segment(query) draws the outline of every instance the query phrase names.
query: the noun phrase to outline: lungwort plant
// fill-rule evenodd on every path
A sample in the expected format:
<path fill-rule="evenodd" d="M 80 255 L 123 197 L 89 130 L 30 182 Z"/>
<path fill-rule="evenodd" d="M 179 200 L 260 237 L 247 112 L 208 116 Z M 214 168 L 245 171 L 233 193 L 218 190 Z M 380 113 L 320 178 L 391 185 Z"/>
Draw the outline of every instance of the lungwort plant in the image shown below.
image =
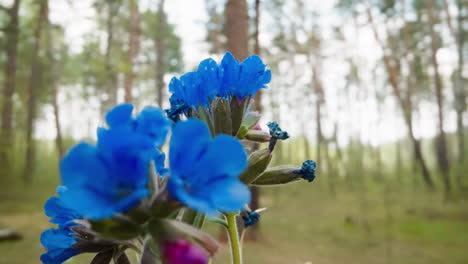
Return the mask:
<path fill-rule="evenodd" d="M 211 59 L 203 60 L 196 71 L 171 80 L 169 87 L 171 108 L 164 111 L 156 107 L 148 106 L 135 115 L 133 106 L 129 104 L 117 105 L 105 115 L 107 126 L 97 128 L 97 144 L 80 143 L 71 148 L 59 165 L 62 185 L 57 188 L 57 196 L 52 197 L 45 203 L 45 213 L 57 227 L 43 232 L 40 240 L 47 251 L 40 257 L 44 264 L 59 264 L 80 253 L 94 253 L 93 264 L 104 264 L 112 262 L 120 264 L 128 263 L 207 264 L 220 246 L 217 241 L 202 231 L 205 221 L 225 226 L 228 234 L 233 264 L 242 263 L 239 225 L 244 229 L 260 221 L 260 211 L 251 211 L 248 206 L 251 196 L 248 186 L 268 186 L 285 184 L 301 180 L 314 181 L 316 163 L 308 159 L 300 166 L 288 165 L 268 167 L 277 141 L 286 139 L 290 136 L 274 122 L 268 123 L 268 131 L 261 130 L 259 124 L 260 114 L 249 109 L 255 93 L 270 83 L 271 73 L 258 56 L 250 56 L 240 64 L 230 53 L 226 53 L 220 64 Z M 166 143 L 169 133 L 168 148 L 168 162 L 161 147 Z M 266 148 L 258 149 L 258 143 L 268 143 Z"/>

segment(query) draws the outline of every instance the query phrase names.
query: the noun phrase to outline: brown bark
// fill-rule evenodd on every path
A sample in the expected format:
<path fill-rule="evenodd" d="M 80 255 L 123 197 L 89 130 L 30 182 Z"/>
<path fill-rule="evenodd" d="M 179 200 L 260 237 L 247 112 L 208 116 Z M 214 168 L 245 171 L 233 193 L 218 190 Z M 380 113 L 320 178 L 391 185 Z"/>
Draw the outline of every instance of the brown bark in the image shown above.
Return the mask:
<path fill-rule="evenodd" d="M 465 42 L 466 34 L 464 26 L 463 15 L 464 8 L 467 6 L 462 4 L 467 2 L 462 0 L 457 0 L 458 15 L 457 16 L 457 39 L 458 67 L 456 79 L 456 83 L 454 86 L 455 102 L 456 106 L 455 107 L 457 115 L 457 134 L 459 150 L 459 162 L 463 163 L 465 159 L 465 149 L 464 130 L 463 117 L 467 107 L 466 103 L 466 99 L 465 80 L 463 77 L 464 67 L 464 61 L 465 55 L 463 46 Z M 462 177 L 462 173 L 458 175 Z"/>
<path fill-rule="evenodd" d="M 392 62 L 392 57 L 388 54 L 388 50 L 380 37 L 373 19 L 371 8 L 367 8 L 367 13 L 369 22 L 371 25 L 373 32 L 375 38 L 384 53 L 383 58 L 384 63 L 392 90 L 400 106 L 403 113 L 403 116 L 413 148 L 414 156 L 416 160 L 421 168 L 423 179 L 429 189 L 434 189 L 434 184 L 421 149 L 421 144 L 414 134 L 412 111 L 411 105 L 409 104 L 412 94 L 410 94 L 411 90 L 407 91 L 408 99 L 405 99 L 402 93 L 399 81 L 398 71 L 397 70 Z"/>
<path fill-rule="evenodd" d="M 140 14 L 138 8 L 138 1 L 134 0 L 130 0 L 130 28 L 129 33 L 128 56 L 128 68 L 125 73 L 124 86 L 124 99 L 126 103 L 130 103 L 133 99 L 132 94 L 132 87 L 135 76 L 135 73 L 133 69 L 133 64 L 134 66 L 136 56 L 137 56 L 139 51 L 140 23 Z"/>
<path fill-rule="evenodd" d="M 59 75 L 58 72 L 59 70 L 57 66 L 57 62 L 53 56 L 54 52 L 53 48 L 52 25 L 49 19 L 49 10 L 47 5 L 46 15 L 47 21 L 47 32 L 46 30 L 47 38 L 47 56 L 50 66 L 49 73 L 50 71 L 48 84 L 50 85 L 52 99 L 51 99 L 54 115 L 54 120 L 56 132 L 55 144 L 56 144 L 58 156 L 58 160 L 62 158 L 64 153 L 64 148 L 61 128 L 60 119 L 60 113 L 58 101 L 58 85 L 60 73 Z"/>
<path fill-rule="evenodd" d="M 31 183 L 32 177 L 35 167 L 35 144 L 33 138 L 35 129 L 35 125 L 37 102 L 37 93 L 40 86 L 40 80 L 42 72 L 41 69 L 41 64 L 39 55 L 39 51 L 41 48 L 41 41 L 43 29 L 47 19 L 46 15 L 47 15 L 48 0 L 42 0 L 40 3 L 38 21 L 34 33 L 34 44 L 32 57 L 29 83 L 27 95 L 27 110 L 26 133 L 26 149 L 25 164 L 23 172 L 23 178 L 26 183 Z"/>
<path fill-rule="evenodd" d="M 246 0 L 227 0 L 225 11 L 226 17 L 225 32 L 227 40 L 226 49 L 231 52 L 236 59 L 240 61 L 244 60 L 248 55 L 248 25 L 249 21 L 248 17 L 247 4 Z"/>
<path fill-rule="evenodd" d="M 165 0 L 160 0 L 157 14 L 158 24 L 157 22 L 158 27 L 157 32 L 154 39 L 156 51 L 156 58 L 157 56 L 155 72 L 156 76 L 155 77 L 156 91 L 158 96 L 157 98 L 157 102 L 160 107 L 163 107 L 163 96 L 164 96 L 163 92 L 165 88 L 164 77 L 166 69 L 165 68 L 165 62 L 166 44 L 165 40 L 167 29 L 166 19 L 166 15 L 164 10 L 164 6 Z"/>
<path fill-rule="evenodd" d="M 11 8 L 3 11 L 8 12 L 9 16 L 9 22 L 5 29 L 6 41 L 5 45 L 6 63 L 4 70 L 3 98 L 2 105 L 0 139 L 0 165 L 2 173 L 0 178 L 4 178 L 9 175 L 11 171 L 12 157 L 11 153 L 13 144 L 13 125 L 12 121 L 13 117 L 13 96 L 15 92 L 16 80 L 16 68 L 17 52 L 19 32 L 19 9 L 21 0 L 15 0 Z"/>
<path fill-rule="evenodd" d="M 448 155 L 448 148 L 446 136 L 444 129 L 444 120 L 445 120 L 443 108 L 444 107 L 443 88 L 442 82 L 439 71 L 439 65 L 437 57 L 438 46 L 437 45 L 437 35 L 434 28 L 436 21 L 435 15 L 433 10 L 434 6 L 434 0 L 430 0 L 427 11 L 428 11 L 428 15 L 429 21 L 428 25 L 430 34 L 431 44 L 431 60 L 433 68 L 433 74 L 435 85 L 436 98 L 438 111 L 438 131 L 439 133 L 436 139 L 436 150 L 438 165 L 442 173 L 445 190 L 447 193 L 451 191 L 450 172 L 450 167 Z"/>
<path fill-rule="evenodd" d="M 106 25 L 107 36 L 105 58 L 105 65 L 107 80 L 106 79 L 107 98 L 102 103 L 101 109 L 102 115 L 112 107 L 117 104 L 117 77 L 112 61 L 113 52 L 114 34 L 114 19 L 117 15 L 119 7 L 119 4 L 112 1 L 107 1 L 107 6 L 108 10 Z"/>

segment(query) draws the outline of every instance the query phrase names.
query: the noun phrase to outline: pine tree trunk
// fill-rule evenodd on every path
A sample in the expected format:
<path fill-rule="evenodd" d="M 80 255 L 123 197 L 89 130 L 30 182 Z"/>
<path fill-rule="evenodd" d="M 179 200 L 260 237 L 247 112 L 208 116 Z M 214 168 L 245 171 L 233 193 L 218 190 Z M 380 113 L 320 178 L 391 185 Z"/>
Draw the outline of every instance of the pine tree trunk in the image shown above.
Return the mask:
<path fill-rule="evenodd" d="M 140 16 L 138 6 L 138 1 L 134 0 L 130 0 L 130 28 L 129 32 L 128 55 L 128 68 L 125 73 L 124 86 L 124 99 L 126 103 L 131 103 L 133 99 L 132 92 L 132 88 L 135 75 L 133 68 L 134 62 L 135 64 L 135 59 L 138 54 L 139 50 L 140 25 Z"/>
<path fill-rule="evenodd" d="M 439 133 L 436 139 L 436 150 L 438 165 L 442 173 L 444 185 L 446 193 L 449 193 L 451 190 L 450 173 L 450 167 L 448 155 L 448 148 L 446 136 L 444 129 L 444 113 L 443 106 L 444 108 L 443 88 L 441 79 L 439 71 L 439 65 L 437 57 L 437 53 L 438 49 L 437 44 L 437 37 L 436 33 L 434 29 L 435 23 L 435 15 L 433 10 L 434 6 L 434 0 L 430 0 L 428 5 L 429 29 L 431 41 L 431 60 L 433 68 L 433 74 L 435 85 L 436 93 L 436 97 L 438 112 L 438 131 Z"/>
<path fill-rule="evenodd" d="M 106 25 L 107 36 L 105 58 L 106 81 L 107 97 L 102 103 L 101 108 L 101 114 L 102 116 L 115 105 L 117 104 L 117 78 L 114 67 L 112 61 L 113 52 L 114 34 L 114 19 L 117 15 L 119 7 L 119 4 L 112 1 L 108 1 L 107 4 L 108 11 Z"/>
<path fill-rule="evenodd" d="M 1 170 L 0 178 L 3 179 L 10 175 L 12 171 L 12 163 L 13 131 L 13 96 L 15 92 L 16 80 L 16 66 L 19 31 L 19 9 L 21 0 L 15 0 L 11 8 L 8 10 L 9 14 L 9 22 L 5 30 L 6 40 L 5 46 L 6 58 L 6 62 L 4 70 L 4 78 L 1 119 L 0 142 L 0 164 Z"/>
<path fill-rule="evenodd" d="M 163 107 L 164 92 L 165 88 L 164 77 L 166 69 L 165 68 L 166 44 L 165 39 L 167 31 L 166 16 L 164 9 L 164 5 L 165 1 L 164 0 L 160 0 L 159 5 L 157 16 L 158 21 L 157 26 L 158 24 L 158 31 L 154 39 L 156 52 L 157 61 L 156 59 L 155 78 L 156 89 L 157 95 L 157 102 L 160 107 Z"/>
<path fill-rule="evenodd" d="M 38 20 L 34 34 L 34 45 L 31 63 L 31 69 L 28 89 L 27 98 L 27 109 L 26 132 L 26 149 L 25 164 L 23 172 L 23 178 L 26 183 L 31 183 L 35 167 L 35 144 L 33 138 L 35 127 L 35 123 L 37 107 L 37 100 L 38 90 L 40 87 L 40 81 L 42 72 L 41 69 L 41 64 L 39 55 L 39 51 L 41 48 L 41 41 L 44 24 L 46 23 L 47 17 L 46 18 L 47 12 L 48 0 L 42 0 L 40 3 Z"/>
<path fill-rule="evenodd" d="M 226 17 L 225 33 L 227 38 L 226 49 L 232 53 L 237 60 L 242 61 L 248 56 L 248 35 L 249 22 L 248 15 L 247 4 L 246 0 L 227 0 L 225 11 Z"/>
<path fill-rule="evenodd" d="M 58 101 L 58 89 L 59 77 L 57 65 L 57 61 L 55 61 L 54 56 L 52 30 L 52 25 L 49 18 L 49 9 L 47 5 L 46 15 L 47 23 L 47 32 L 46 30 L 47 38 L 47 56 L 49 63 L 50 67 L 49 72 L 49 83 L 51 91 L 51 103 L 53 108 L 54 116 L 54 120 L 56 132 L 56 136 L 55 140 L 59 161 L 63 156 L 64 152 L 64 148 L 61 128 L 60 119 L 60 113 Z"/>
<path fill-rule="evenodd" d="M 463 117 L 467 107 L 466 102 L 466 96 L 465 81 L 463 77 L 464 67 L 464 57 L 465 59 L 464 48 L 466 34 L 464 26 L 463 16 L 466 6 L 462 4 L 467 2 L 463 0 L 457 0 L 458 13 L 457 18 L 457 33 L 456 38 L 457 42 L 458 64 L 458 68 L 456 78 L 456 82 L 454 86 L 455 104 L 456 115 L 457 123 L 457 134 L 458 148 L 459 152 L 458 159 L 461 165 L 465 160 L 465 140 L 464 136 L 465 130 L 463 122 Z M 460 179 L 463 173 L 459 173 L 459 177 Z"/>

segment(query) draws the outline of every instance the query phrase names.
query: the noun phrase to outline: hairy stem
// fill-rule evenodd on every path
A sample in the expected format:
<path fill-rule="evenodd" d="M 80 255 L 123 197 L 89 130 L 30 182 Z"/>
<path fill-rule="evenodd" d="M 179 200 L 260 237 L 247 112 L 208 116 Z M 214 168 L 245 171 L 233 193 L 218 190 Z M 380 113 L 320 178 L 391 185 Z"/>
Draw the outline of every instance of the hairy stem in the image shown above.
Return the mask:
<path fill-rule="evenodd" d="M 226 216 L 228 227 L 228 234 L 230 242 L 231 253 L 232 259 L 232 264 L 242 264 L 242 258 L 241 249 L 239 241 L 239 236 L 236 223 L 236 213 L 227 213 Z"/>

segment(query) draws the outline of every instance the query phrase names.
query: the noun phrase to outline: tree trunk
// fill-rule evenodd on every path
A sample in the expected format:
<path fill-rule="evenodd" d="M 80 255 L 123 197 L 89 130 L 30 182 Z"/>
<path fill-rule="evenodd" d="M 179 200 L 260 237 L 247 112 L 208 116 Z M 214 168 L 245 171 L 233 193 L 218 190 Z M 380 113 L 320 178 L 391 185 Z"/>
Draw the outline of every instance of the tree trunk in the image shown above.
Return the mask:
<path fill-rule="evenodd" d="M 156 49 L 156 61 L 155 76 L 156 94 L 158 95 L 157 102 L 159 107 L 163 107 L 164 91 L 165 87 L 164 80 L 164 75 L 166 72 L 165 62 L 166 52 L 166 45 L 167 27 L 166 14 L 164 10 L 164 0 L 159 0 L 159 4 L 157 16 L 157 32 L 154 38 L 154 45 Z"/>
<path fill-rule="evenodd" d="M 401 91 L 400 86 L 398 79 L 398 73 L 394 66 L 392 63 L 391 55 L 387 54 L 387 49 L 380 37 L 373 19 L 372 13 L 369 7 L 367 10 L 368 19 L 372 29 L 375 38 L 381 48 L 384 52 L 383 59 L 384 63 L 392 90 L 402 110 L 403 116 L 413 148 L 415 158 L 417 163 L 420 165 L 423 179 L 426 185 L 430 190 L 434 189 L 434 184 L 423 155 L 422 152 L 420 142 L 416 138 L 414 134 L 413 122 L 411 105 L 409 104 L 410 100 L 405 100 Z M 408 92 L 408 96 L 410 99 L 412 95 Z"/>
<path fill-rule="evenodd" d="M 140 16 L 138 6 L 138 1 L 134 0 L 130 0 L 130 28 L 129 32 L 128 55 L 128 68 L 125 73 L 124 86 L 124 99 L 127 104 L 133 101 L 132 94 L 132 88 L 133 82 L 135 75 L 133 68 L 134 62 L 135 64 L 135 59 L 138 54 L 139 50 L 140 22 Z"/>
<path fill-rule="evenodd" d="M 59 75 L 58 72 L 59 70 L 57 66 L 57 62 L 54 57 L 53 41 L 52 32 L 52 25 L 49 19 L 49 9 L 47 5 L 46 15 L 47 21 L 47 32 L 46 30 L 47 38 L 47 58 L 49 62 L 50 67 L 49 72 L 49 78 L 48 82 L 50 86 L 52 99 L 51 99 L 54 115 L 54 119 L 56 132 L 56 136 L 55 140 L 59 161 L 63 156 L 64 152 L 64 148 L 61 128 L 60 119 L 60 114 L 58 100 L 58 86 L 60 73 Z"/>
<path fill-rule="evenodd" d="M 165 39 L 167 31 L 166 16 L 164 9 L 164 5 L 165 1 L 164 0 L 160 0 L 159 5 L 157 16 L 158 21 L 157 26 L 158 24 L 158 31 L 155 35 L 155 39 L 154 39 L 156 51 L 156 58 L 157 56 L 155 72 L 156 76 L 155 77 L 156 91 L 158 96 L 157 98 L 157 102 L 160 107 L 163 107 L 163 99 L 164 94 L 163 92 L 165 88 L 164 77 L 166 69 L 165 68 L 166 43 Z"/>
<path fill-rule="evenodd" d="M 112 1 L 107 1 L 108 14 L 106 23 L 107 29 L 107 36 L 105 58 L 105 66 L 107 79 L 106 80 L 107 97 L 102 103 L 101 109 L 102 115 L 109 110 L 115 105 L 117 104 L 117 78 L 114 67 L 112 61 L 113 52 L 114 32 L 114 17 L 118 14 L 119 4 Z"/>
<path fill-rule="evenodd" d="M 226 4 L 225 10 L 226 18 L 225 33 L 227 38 L 226 49 L 231 52 L 236 59 L 241 61 L 245 59 L 248 55 L 248 30 L 249 26 L 248 25 L 249 21 L 248 16 L 247 4 L 246 0 L 228 0 Z"/>
<path fill-rule="evenodd" d="M 0 164 L 1 170 L 0 178 L 3 179 L 11 173 L 12 161 L 13 131 L 13 126 L 12 121 L 13 117 L 13 97 L 15 90 L 16 64 L 19 30 L 19 9 L 21 0 L 15 0 L 12 6 L 8 11 L 10 20 L 5 30 L 6 40 L 5 46 L 6 58 L 6 62 L 4 70 L 4 76 L 3 97 L 1 119 L 0 144 Z"/>
<path fill-rule="evenodd" d="M 465 149 L 464 130 L 463 117 L 467 107 L 466 102 L 466 98 L 465 81 L 463 77 L 464 67 L 464 60 L 465 56 L 464 51 L 464 46 L 466 35 L 463 18 L 464 11 L 466 6 L 462 5 L 467 2 L 462 0 L 457 0 L 458 13 L 457 18 L 457 30 L 456 39 L 457 43 L 458 63 L 458 68 L 456 76 L 456 81 L 454 86 L 455 104 L 456 115 L 457 123 L 457 132 L 458 150 L 459 152 L 458 159 L 461 165 L 465 160 Z M 463 173 L 459 173 L 459 177 L 460 179 Z M 466 11 L 465 13 L 465 19 L 466 17 Z"/>
<path fill-rule="evenodd" d="M 34 44 L 31 65 L 31 69 L 28 89 L 27 98 L 27 110 L 26 133 L 26 149 L 25 164 L 23 174 L 24 183 L 31 183 L 32 177 L 35 167 L 35 144 L 33 138 L 35 128 L 34 124 L 36 119 L 37 97 L 38 90 L 40 87 L 40 80 L 42 72 L 41 69 L 41 64 L 39 55 L 39 51 L 41 47 L 41 38 L 44 25 L 47 20 L 47 12 L 48 0 L 42 0 L 40 3 L 38 21 L 34 33 Z"/>
<path fill-rule="evenodd" d="M 433 72 L 436 92 L 436 97 L 438 112 L 438 129 L 439 133 L 436 139 L 436 150 L 438 165 L 442 173 L 444 185 L 446 193 L 449 193 L 451 190 L 450 175 L 450 167 L 448 155 L 448 149 L 446 135 L 444 129 L 444 118 L 443 103 L 444 103 L 442 82 L 440 76 L 439 69 L 439 65 L 437 57 L 437 53 L 438 49 L 437 44 L 437 37 L 436 33 L 434 29 L 435 23 L 435 18 L 433 10 L 434 6 L 434 0 L 430 0 L 428 7 L 429 29 L 431 41 L 431 60 L 433 68 Z"/>

